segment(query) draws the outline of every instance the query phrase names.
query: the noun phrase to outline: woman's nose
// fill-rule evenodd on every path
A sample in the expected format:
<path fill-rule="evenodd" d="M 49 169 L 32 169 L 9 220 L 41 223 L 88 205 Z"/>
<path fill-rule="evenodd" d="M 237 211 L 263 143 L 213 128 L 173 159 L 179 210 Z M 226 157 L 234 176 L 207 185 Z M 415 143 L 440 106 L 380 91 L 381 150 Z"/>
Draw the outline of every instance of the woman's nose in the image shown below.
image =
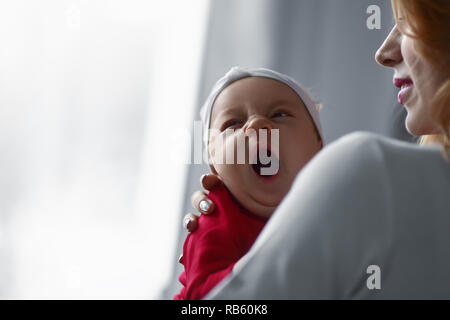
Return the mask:
<path fill-rule="evenodd" d="M 388 67 L 393 67 L 401 62 L 403 59 L 401 51 L 401 35 L 396 26 L 395 25 L 383 43 L 377 51 L 375 57 L 376 61 L 381 65 Z"/>

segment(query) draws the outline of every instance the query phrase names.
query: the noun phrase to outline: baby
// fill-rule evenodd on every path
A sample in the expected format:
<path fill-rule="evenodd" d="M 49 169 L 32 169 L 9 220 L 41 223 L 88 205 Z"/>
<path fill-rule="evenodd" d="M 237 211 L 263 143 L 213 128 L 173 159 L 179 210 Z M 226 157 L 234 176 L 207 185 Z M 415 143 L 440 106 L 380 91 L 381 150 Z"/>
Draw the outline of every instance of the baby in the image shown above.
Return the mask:
<path fill-rule="evenodd" d="M 216 205 L 215 211 L 206 217 L 201 216 L 198 221 L 198 229 L 193 233 L 188 235 L 183 246 L 183 255 L 180 261 L 186 269 L 178 278 L 184 287 L 173 299 L 201 299 L 217 284 L 230 273 L 235 263 L 248 251 L 269 218 L 289 190 L 299 171 L 322 147 L 322 132 L 317 108 L 305 90 L 293 79 L 283 74 L 267 69 L 245 69 L 234 67 L 216 83 L 201 112 L 205 133 L 203 137 L 211 170 L 222 179 L 223 185 L 210 191 L 208 196 Z"/>

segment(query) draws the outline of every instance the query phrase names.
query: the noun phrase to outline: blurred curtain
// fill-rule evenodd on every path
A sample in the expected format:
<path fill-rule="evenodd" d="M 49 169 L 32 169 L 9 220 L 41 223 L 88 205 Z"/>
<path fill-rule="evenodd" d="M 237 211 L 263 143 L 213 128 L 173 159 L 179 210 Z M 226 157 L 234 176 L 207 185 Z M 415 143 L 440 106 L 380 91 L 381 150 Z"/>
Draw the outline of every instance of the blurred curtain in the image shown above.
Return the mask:
<path fill-rule="evenodd" d="M 195 102 L 208 6 L 208 0 L 183 1 L 175 0 L 18 0 L 0 2 L 0 298 L 12 299 L 119 298 L 156 298 L 168 280 L 174 252 L 184 188 L 186 165 L 170 159 L 176 129 L 189 130 Z"/>
<path fill-rule="evenodd" d="M 410 139 L 403 127 L 404 114 L 396 101 L 395 89 L 392 84 L 392 71 L 377 65 L 374 59 L 375 53 L 394 24 L 390 1 L 380 0 L 246 0 L 213 0 L 211 8 L 210 17 L 198 104 L 200 106 L 215 81 L 234 65 L 249 67 L 265 66 L 289 74 L 309 88 L 316 100 L 322 103 L 321 117 L 326 143 L 330 143 L 345 134 L 357 130 L 363 130 L 400 138 Z M 200 188 L 199 181 L 201 174 L 209 172 L 207 166 L 193 165 L 189 173 L 184 208 L 180 216 L 193 211 L 189 201 L 192 192 Z M 173 259 L 174 263 L 172 281 L 163 293 L 163 297 L 169 298 L 180 289 L 177 279 L 182 269 L 176 261 L 178 256 L 182 251 L 182 245 L 186 234 L 180 226 L 177 252 Z M 369 30 L 365 22 L 370 15 L 366 11 L 369 5 L 378 5 L 381 10 L 381 29 Z"/>

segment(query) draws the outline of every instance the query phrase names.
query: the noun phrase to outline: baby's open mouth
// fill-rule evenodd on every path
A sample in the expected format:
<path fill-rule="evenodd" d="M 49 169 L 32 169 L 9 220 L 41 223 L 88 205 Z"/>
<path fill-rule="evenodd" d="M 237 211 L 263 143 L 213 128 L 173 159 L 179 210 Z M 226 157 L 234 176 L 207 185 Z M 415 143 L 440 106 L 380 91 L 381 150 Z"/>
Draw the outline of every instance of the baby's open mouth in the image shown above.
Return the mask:
<path fill-rule="evenodd" d="M 264 178 L 269 178 L 277 174 L 278 170 L 279 160 L 274 156 L 272 156 L 271 150 L 267 149 L 265 153 L 266 156 L 263 162 L 260 156 L 260 150 L 258 150 L 255 161 L 254 162 L 257 162 L 251 165 L 256 174 Z M 274 161 L 278 161 L 278 164 L 274 163 Z M 262 163 L 264 162 L 268 162 L 266 163 Z"/>

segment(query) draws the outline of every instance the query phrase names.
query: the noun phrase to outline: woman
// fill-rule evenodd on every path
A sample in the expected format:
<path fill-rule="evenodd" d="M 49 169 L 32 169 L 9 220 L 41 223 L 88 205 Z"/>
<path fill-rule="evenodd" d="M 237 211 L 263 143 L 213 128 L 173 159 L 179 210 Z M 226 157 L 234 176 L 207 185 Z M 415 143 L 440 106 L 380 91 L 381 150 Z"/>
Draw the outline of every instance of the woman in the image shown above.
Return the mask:
<path fill-rule="evenodd" d="M 394 69 L 394 85 L 400 88 L 398 98 L 407 110 L 406 127 L 412 134 L 422 136 L 420 146 L 397 141 L 366 133 L 353 133 L 342 138 L 325 148 L 297 177 L 292 188 L 261 234 L 248 254 L 237 263 L 232 274 L 214 289 L 208 298 L 225 299 L 372 298 L 450 298 L 450 175 L 448 158 L 450 127 L 450 2 L 445 0 L 392 0 L 396 24 L 376 54 L 377 63 Z M 201 191 L 192 196 L 192 204 L 202 213 L 212 212 L 214 206 Z M 221 181 L 210 174 L 203 179 L 203 185 L 208 190 Z M 196 217 L 188 214 L 184 221 L 189 230 L 195 230 Z M 436 141 L 440 147 L 431 143 Z"/>

